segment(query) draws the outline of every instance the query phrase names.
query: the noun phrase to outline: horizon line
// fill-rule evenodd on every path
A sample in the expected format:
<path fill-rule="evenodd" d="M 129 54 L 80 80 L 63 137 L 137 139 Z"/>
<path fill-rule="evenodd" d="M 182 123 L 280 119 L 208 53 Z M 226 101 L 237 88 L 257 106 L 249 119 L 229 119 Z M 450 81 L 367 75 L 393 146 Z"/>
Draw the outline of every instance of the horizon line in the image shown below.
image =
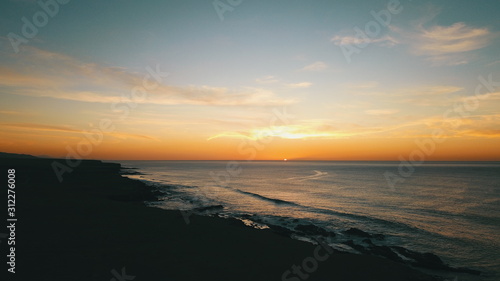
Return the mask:
<path fill-rule="evenodd" d="M 231 162 L 229 161 L 242 162 L 267 161 L 272 162 L 404 162 L 400 160 L 374 159 L 363 159 L 359 160 L 347 159 L 297 159 L 290 158 L 274 159 L 255 159 L 251 160 L 245 159 L 109 159 L 87 158 L 70 158 L 74 160 L 105 161 L 214 161 Z M 21 153 L 0 152 L 0 154 L 10 154 L 16 158 L 18 158 L 14 156 L 29 156 L 40 159 L 67 160 L 67 157 L 54 157 L 47 155 L 37 155 Z M 421 162 L 422 164 L 428 162 L 500 162 L 500 159 L 486 160 L 461 160 L 443 159 L 441 160 L 426 160 Z M 415 165 L 419 165 L 421 163 L 415 163 Z"/>

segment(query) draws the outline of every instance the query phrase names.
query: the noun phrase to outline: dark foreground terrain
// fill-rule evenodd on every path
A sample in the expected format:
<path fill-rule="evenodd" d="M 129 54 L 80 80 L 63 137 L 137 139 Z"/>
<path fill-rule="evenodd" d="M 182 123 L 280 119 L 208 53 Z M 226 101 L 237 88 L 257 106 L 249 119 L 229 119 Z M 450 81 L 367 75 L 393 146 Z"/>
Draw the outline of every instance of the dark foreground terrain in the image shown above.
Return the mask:
<path fill-rule="evenodd" d="M 1 280 L 49 280 L 53 281 L 94 280 L 108 281 L 139 280 L 226 280 L 234 281 L 249 280 L 257 281 L 274 280 L 294 281 L 305 280 L 379 280 L 383 281 L 426 280 L 441 280 L 399 263 L 373 256 L 338 253 L 329 248 L 298 241 L 264 230 L 250 228 L 235 220 L 199 216 L 192 214 L 146 207 L 143 202 L 155 199 L 155 192 L 141 182 L 125 178 L 120 175 L 121 165 L 96 161 L 83 161 L 71 172 L 65 172 L 60 183 L 51 166 L 55 160 L 24 157 L 11 158 L 6 154 L 0 157 L 0 170 L 3 178 L 2 225 L 7 224 L 7 182 L 9 169 L 15 169 L 15 267 L 15 273 L 8 272 L 10 249 L 8 237 L 12 234 L 4 225 L 0 230 L 1 271 L 9 278 Z M 58 160 L 60 164 L 65 164 L 65 160 Z"/>

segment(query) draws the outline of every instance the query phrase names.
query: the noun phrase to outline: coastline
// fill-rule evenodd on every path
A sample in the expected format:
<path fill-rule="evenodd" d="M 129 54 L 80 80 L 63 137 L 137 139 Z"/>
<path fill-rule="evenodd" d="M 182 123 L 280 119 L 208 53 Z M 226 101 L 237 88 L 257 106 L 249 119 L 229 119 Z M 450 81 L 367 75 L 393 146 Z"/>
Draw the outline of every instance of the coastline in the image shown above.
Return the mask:
<path fill-rule="evenodd" d="M 110 280 L 118 274 L 139 280 L 347 280 L 442 280 L 405 265 L 375 256 L 329 252 L 327 248 L 291 239 L 277 234 L 269 230 L 259 230 L 245 226 L 239 220 L 200 216 L 190 213 L 188 225 L 181 212 L 164 210 L 145 206 L 144 201 L 155 200 L 155 191 L 144 183 L 123 177 L 120 173 L 120 164 L 106 163 L 95 160 L 85 160 L 70 173 L 65 174 L 63 183 L 59 183 L 51 167 L 52 159 L 28 159 L 4 158 L 0 161 L 2 169 L 16 169 L 17 177 L 18 239 L 15 280 L 34 278 L 41 280 Z M 295 267 L 303 265 L 316 270 L 297 272 Z M 6 244 L 2 243 L 0 246 L 4 254 Z"/>

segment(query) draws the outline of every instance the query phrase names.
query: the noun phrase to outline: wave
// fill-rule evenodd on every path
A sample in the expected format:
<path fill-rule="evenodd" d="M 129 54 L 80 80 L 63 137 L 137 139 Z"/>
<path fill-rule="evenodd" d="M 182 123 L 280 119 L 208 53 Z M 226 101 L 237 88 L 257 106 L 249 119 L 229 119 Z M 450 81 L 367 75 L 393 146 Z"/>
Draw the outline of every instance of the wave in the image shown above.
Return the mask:
<path fill-rule="evenodd" d="M 330 209 L 308 206 L 294 202 L 275 198 L 273 198 L 227 186 L 223 188 L 261 200 L 279 205 L 291 206 L 299 208 L 307 212 L 324 214 L 347 219 L 360 223 L 365 222 L 369 224 L 377 225 L 394 230 L 398 232 L 402 231 L 406 233 L 417 232 L 435 237 L 446 238 L 446 237 L 440 234 L 426 230 L 401 222 L 387 220 L 367 215 L 342 212 Z M 127 176 L 157 187 L 161 186 L 172 191 L 173 187 L 176 191 L 178 198 L 191 204 L 193 204 L 193 208 L 200 207 L 206 207 L 208 203 L 201 198 L 194 197 L 193 194 L 184 193 L 182 189 L 198 188 L 195 186 L 190 186 L 175 184 L 170 184 L 152 179 L 139 178 L 138 176 Z M 303 180 L 319 178 L 327 175 L 329 173 L 314 170 L 315 174 L 310 176 L 294 178 L 289 179 L 299 179 Z M 215 201 L 210 200 L 210 204 L 215 204 Z"/>
<path fill-rule="evenodd" d="M 148 177 L 147 176 L 149 175 L 145 174 L 140 174 L 142 175 L 122 175 L 125 177 L 142 182 L 147 185 L 150 186 L 157 188 L 166 188 L 164 189 L 178 188 L 191 189 L 198 188 L 198 186 L 194 185 L 185 185 L 173 183 L 163 179 L 159 179 Z"/>
<path fill-rule="evenodd" d="M 387 229 L 387 228 L 395 230 L 402 230 L 405 232 L 415 232 L 424 233 L 428 235 L 437 236 L 445 238 L 443 235 L 426 230 L 401 222 L 387 220 L 371 216 L 366 215 L 349 213 L 322 208 L 307 206 L 297 203 L 280 199 L 268 197 L 258 194 L 234 188 L 229 187 L 225 187 L 225 188 L 241 194 L 247 195 L 261 200 L 277 204 L 278 205 L 283 205 L 292 206 L 300 208 L 304 211 L 315 213 L 319 213 L 344 218 L 350 219 L 354 221 L 361 222 L 365 222 L 372 223 L 376 225 L 380 225 Z"/>
<path fill-rule="evenodd" d="M 306 180 L 317 179 L 325 176 L 328 175 L 328 172 L 324 172 L 317 170 L 313 170 L 313 171 L 315 174 L 309 176 L 295 177 L 287 178 L 287 180 L 305 181 Z"/>
<path fill-rule="evenodd" d="M 242 194 L 248 195 L 253 197 L 259 199 L 277 204 L 289 205 L 298 206 L 302 206 L 296 203 L 284 200 L 267 197 L 254 193 L 240 190 L 238 189 L 227 187 L 226 188 Z"/>

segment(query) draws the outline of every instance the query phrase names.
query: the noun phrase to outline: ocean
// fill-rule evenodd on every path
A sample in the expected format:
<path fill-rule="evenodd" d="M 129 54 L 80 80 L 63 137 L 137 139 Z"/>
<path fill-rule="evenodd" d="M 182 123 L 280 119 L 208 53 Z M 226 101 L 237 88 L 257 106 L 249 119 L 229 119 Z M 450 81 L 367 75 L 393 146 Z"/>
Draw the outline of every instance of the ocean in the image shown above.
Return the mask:
<path fill-rule="evenodd" d="M 435 254 L 452 267 L 462 267 L 482 271 L 480 276 L 458 272 L 448 273 L 450 280 L 500 280 L 500 162 L 428 162 L 416 167 L 412 173 L 406 173 L 396 185 L 390 184 L 385 176 L 389 173 L 401 176 L 398 170 L 400 162 L 299 161 L 119 161 L 124 167 L 135 168 L 140 174 L 127 176 L 159 187 L 164 193 L 164 201 L 150 203 L 155 207 L 178 210 L 196 210 L 202 214 L 237 218 L 256 228 L 279 227 L 294 230 L 299 225 L 313 225 L 337 235 L 328 238 L 327 243 L 338 249 L 351 252 L 361 252 L 344 241 L 351 240 L 357 244 L 366 246 L 366 238 L 353 236 L 348 230 L 356 229 L 373 236 L 369 239 L 381 246 L 399 246 L 412 251 Z M 312 242 L 316 233 L 298 233 L 293 238 Z"/>

